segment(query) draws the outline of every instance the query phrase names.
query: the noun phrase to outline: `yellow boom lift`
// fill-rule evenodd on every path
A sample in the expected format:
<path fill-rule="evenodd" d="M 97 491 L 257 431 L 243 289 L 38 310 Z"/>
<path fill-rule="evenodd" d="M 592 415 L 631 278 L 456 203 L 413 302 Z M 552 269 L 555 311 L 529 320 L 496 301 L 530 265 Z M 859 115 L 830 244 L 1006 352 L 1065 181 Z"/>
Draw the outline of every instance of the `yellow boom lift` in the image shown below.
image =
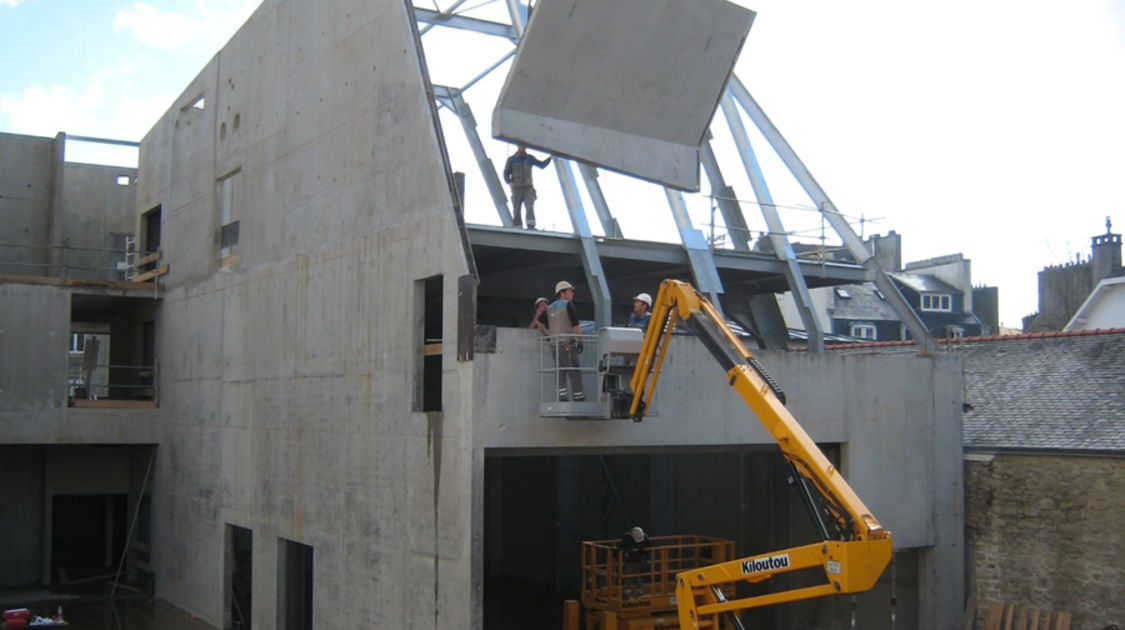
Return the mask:
<path fill-rule="evenodd" d="M 837 470 L 784 406 L 783 393 L 739 340 L 716 309 L 688 283 L 666 279 L 659 290 L 630 385 L 628 415 L 640 422 L 653 395 L 673 329 L 681 320 L 705 345 L 726 371 L 726 379 L 777 442 L 823 540 L 813 543 L 685 570 L 677 574 L 675 595 L 680 628 L 719 627 L 719 618 L 727 613 L 737 623 L 738 610 L 830 595 L 864 592 L 872 588 L 890 560 L 892 549 L 891 534 L 885 531 Z M 739 582 L 757 583 L 783 573 L 819 569 L 823 570 L 823 583 L 737 599 L 727 600 L 730 586 Z"/>

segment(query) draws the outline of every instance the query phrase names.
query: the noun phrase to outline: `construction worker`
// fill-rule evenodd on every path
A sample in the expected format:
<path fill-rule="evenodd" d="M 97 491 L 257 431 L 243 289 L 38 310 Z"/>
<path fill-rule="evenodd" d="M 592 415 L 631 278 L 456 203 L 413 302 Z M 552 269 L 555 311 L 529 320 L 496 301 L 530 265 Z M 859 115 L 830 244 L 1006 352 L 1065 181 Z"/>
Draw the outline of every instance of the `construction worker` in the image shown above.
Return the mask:
<path fill-rule="evenodd" d="M 584 390 L 577 356 L 583 349 L 579 321 L 573 304 L 574 288 L 568 281 L 558 281 L 555 287 L 556 300 L 547 306 L 539 321 L 546 327 L 548 333 L 553 339 L 552 344 L 555 350 L 556 360 L 556 367 L 558 371 L 558 401 L 570 400 L 584 401 Z M 567 382 L 573 398 L 568 398 Z"/>
<path fill-rule="evenodd" d="M 622 568 L 622 599 L 631 599 L 645 595 L 645 583 L 648 579 L 648 552 L 652 542 L 640 526 L 635 526 L 625 533 L 618 544 L 618 548 L 621 552 Z"/>
<path fill-rule="evenodd" d="M 543 337 L 548 335 L 545 325 L 545 314 L 550 301 L 545 297 L 538 297 L 534 304 L 534 313 L 529 328 L 537 329 Z"/>
<path fill-rule="evenodd" d="M 504 181 L 510 185 L 512 206 L 514 218 L 514 226 L 522 227 L 523 223 L 521 219 L 521 204 L 527 208 L 527 229 L 534 229 L 536 225 L 534 211 L 534 204 L 536 196 L 532 178 L 532 166 L 543 168 L 549 164 L 551 157 L 540 160 L 526 152 L 526 145 L 520 143 L 518 147 L 516 153 L 508 158 L 503 173 Z"/>
<path fill-rule="evenodd" d="M 633 310 L 628 319 L 627 326 L 639 328 L 642 330 L 646 330 L 651 317 L 650 311 L 652 304 L 652 299 L 649 294 L 642 292 L 633 298 Z"/>

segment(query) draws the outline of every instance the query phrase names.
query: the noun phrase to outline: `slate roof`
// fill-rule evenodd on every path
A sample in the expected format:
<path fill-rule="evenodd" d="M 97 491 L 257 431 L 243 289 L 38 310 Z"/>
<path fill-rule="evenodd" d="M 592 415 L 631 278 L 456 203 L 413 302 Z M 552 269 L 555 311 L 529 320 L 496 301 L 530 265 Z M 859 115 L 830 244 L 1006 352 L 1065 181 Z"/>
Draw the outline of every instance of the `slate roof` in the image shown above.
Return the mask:
<path fill-rule="evenodd" d="M 1059 451 L 1125 455 L 1125 329 L 967 338 L 955 345 L 938 351 L 956 353 L 964 356 L 964 384 L 966 409 L 963 420 L 963 445 L 967 451 Z M 865 344 L 867 352 L 917 352 L 914 341 Z M 856 345 L 833 348 L 851 353 L 864 350 Z"/>
<path fill-rule="evenodd" d="M 933 293 L 956 294 L 960 295 L 963 292 L 932 275 L 916 273 L 888 272 L 888 275 L 900 284 L 913 290 L 918 293 Z"/>
<path fill-rule="evenodd" d="M 851 297 L 847 298 L 841 298 L 838 293 L 834 295 L 832 317 L 838 319 L 884 321 L 900 321 L 899 317 L 890 304 L 876 294 L 877 287 L 872 283 L 842 285 L 835 290 L 845 289 Z"/>
<path fill-rule="evenodd" d="M 965 402 L 972 407 L 964 415 L 964 445 L 966 449 L 1009 449 L 1094 451 L 1125 451 L 1125 329 L 1081 336 L 1069 333 L 1038 336 L 1030 335 L 964 344 L 961 351 L 965 357 Z"/>

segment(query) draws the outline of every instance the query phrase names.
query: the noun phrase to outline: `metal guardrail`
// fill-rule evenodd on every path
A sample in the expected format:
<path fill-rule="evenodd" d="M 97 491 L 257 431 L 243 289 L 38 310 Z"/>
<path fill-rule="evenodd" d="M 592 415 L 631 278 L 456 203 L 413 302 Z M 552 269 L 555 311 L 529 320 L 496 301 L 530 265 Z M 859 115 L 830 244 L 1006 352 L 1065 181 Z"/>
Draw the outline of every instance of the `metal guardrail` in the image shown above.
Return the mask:
<path fill-rule="evenodd" d="M 729 540 L 697 535 L 651 537 L 648 548 L 639 559 L 630 560 L 624 553 L 619 540 L 583 541 L 582 546 L 581 603 L 588 611 L 611 611 L 623 617 L 645 616 L 672 612 L 676 609 L 675 598 L 676 574 L 682 571 L 727 561 L 734 558 L 734 542 Z M 722 589 L 728 598 L 734 594 L 734 586 L 727 585 Z"/>
<path fill-rule="evenodd" d="M 125 280 L 126 262 L 126 249 L 112 249 L 68 246 L 24 245 L 5 243 L 0 243 L 0 274 L 25 275 L 115 281 Z"/>
<path fill-rule="evenodd" d="M 68 399 L 72 405 L 77 401 L 107 400 L 112 401 L 158 401 L 157 371 L 155 366 L 98 364 L 91 366 L 71 366 L 68 370 Z"/>
<path fill-rule="evenodd" d="M 541 404 L 567 402 L 599 402 L 599 396 L 596 361 L 598 352 L 596 335 L 584 335 L 567 334 L 541 337 L 539 365 Z M 570 363 L 571 359 L 576 360 L 576 366 Z M 582 351 L 578 352 L 578 347 L 582 347 Z"/>

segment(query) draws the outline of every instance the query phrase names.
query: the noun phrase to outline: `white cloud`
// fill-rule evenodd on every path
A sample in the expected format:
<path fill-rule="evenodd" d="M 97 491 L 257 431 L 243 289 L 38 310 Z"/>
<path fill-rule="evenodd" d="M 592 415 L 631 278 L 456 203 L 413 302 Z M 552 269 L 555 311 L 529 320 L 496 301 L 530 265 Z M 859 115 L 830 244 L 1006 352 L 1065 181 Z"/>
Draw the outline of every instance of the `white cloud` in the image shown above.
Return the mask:
<path fill-rule="evenodd" d="M 79 134 L 90 134 L 96 125 L 97 115 L 89 109 L 90 100 L 97 100 L 95 96 L 86 93 L 79 95 L 73 90 L 67 87 L 55 85 L 45 88 L 39 85 L 33 85 L 18 97 L 0 96 L 0 113 L 9 117 L 11 130 L 15 133 L 44 136 L 53 136 L 60 131 Z"/>
<path fill-rule="evenodd" d="M 131 9 L 117 11 L 113 26 L 114 33 L 127 32 L 145 45 L 162 50 L 178 50 L 190 47 L 216 48 L 227 40 L 245 21 L 258 3 L 248 0 L 234 2 L 216 2 L 212 1 L 197 1 L 187 13 L 163 12 L 143 2 L 136 2 Z"/>
<path fill-rule="evenodd" d="M 0 0 L 0 7 L 5 5 L 15 8 L 18 4 L 20 0 Z"/>

